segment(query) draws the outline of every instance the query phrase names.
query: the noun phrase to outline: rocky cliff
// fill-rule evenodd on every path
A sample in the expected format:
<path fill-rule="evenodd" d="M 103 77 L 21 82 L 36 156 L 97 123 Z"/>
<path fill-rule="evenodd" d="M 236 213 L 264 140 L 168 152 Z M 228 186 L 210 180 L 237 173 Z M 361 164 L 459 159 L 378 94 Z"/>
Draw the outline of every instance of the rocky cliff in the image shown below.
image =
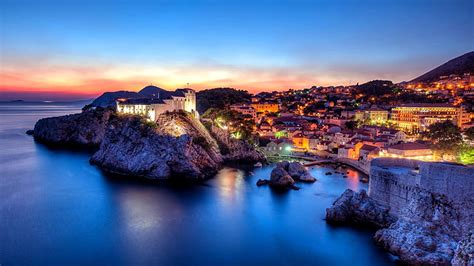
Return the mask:
<path fill-rule="evenodd" d="M 390 252 L 399 256 L 401 260 L 408 264 L 425 265 L 450 265 L 459 242 L 472 228 L 472 221 L 465 220 L 462 216 L 460 209 L 443 195 L 428 192 L 419 189 L 417 195 L 402 212 L 398 220 L 387 228 L 377 231 L 375 235 L 375 241 Z"/>
<path fill-rule="evenodd" d="M 348 189 L 332 204 L 334 205 L 330 208 L 326 209 L 326 218 L 327 222 L 337 224 L 347 224 L 366 225 L 380 228 L 387 227 L 396 220 L 394 217 L 389 214 L 389 209 L 381 205 L 367 195 L 365 189 L 358 193 Z"/>
<path fill-rule="evenodd" d="M 219 146 L 221 152 L 225 161 L 246 162 L 250 163 L 261 162 L 266 161 L 266 157 L 262 153 L 258 151 L 250 144 L 244 141 L 232 138 L 229 136 L 228 132 L 215 126 L 211 126 L 210 130 L 212 135 L 217 142 Z"/>
<path fill-rule="evenodd" d="M 221 166 L 224 161 L 243 161 L 251 163 L 265 161 L 265 157 L 246 142 L 230 138 L 226 132 L 217 132 L 210 133 L 200 122 L 191 115 L 185 112 L 178 112 L 166 113 L 159 116 L 157 123 L 149 122 L 138 116 L 119 115 L 110 110 L 99 109 L 95 110 L 88 110 L 78 114 L 42 119 L 37 122 L 33 133 L 36 140 L 54 144 L 71 144 L 79 146 L 89 146 L 100 148 L 92 157 L 91 162 L 106 171 L 125 175 L 138 176 L 155 179 L 162 179 L 172 177 L 182 177 L 192 179 L 199 179 L 212 176 Z M 217 142 L 213 136 L 219 137 Z"/>
<path fill-rule="evenodd" d="M 444 195 L 436 194 L 419 189 L 417 195 L 401 213 L 397 219 L 389 214 L 389 209 L 368 196 L 364 191 L 357 193 L 347 189 L 326 212 L 326 220 L 331 223 L 344 224 L 355 224 L 372 225 L 382 229 L 378 230 L 374 237 L 376 243 L 391 253 L 398 256 L 403 263 L 410 265 L 468 265 L 473 262 L 472 245 L 472 237 L 466 237 L 472 229 L 472 220 L 466 220 L 459 207 L 448 200 Z"/>
<path fill-rule="evenodd" d="M 208 177 L 216 173 L 223 160 L 216 143 L 199 121 L 184 113 L 162 114 L 159 118 L 159 126 L 145 122 L 142 118 L 134 116 L 122 116 L 118 119 L 112 120 L 98 151 L 93 155 L 91 162 L 106 171 L 120 174 L 138 176 L 154 179 L 179 178 L 198 179 Z"/>
<path fill-rule="evenodd" d="M 459 242 L 453 258 L 451 262 L 452 265 L 463 265 L 474 266 L 474 232 L 470 232 L 470 233 L 466 235 L 464 239 Z"/>
<path fill-rule="evenodd" d="M 86 111 L 82 113 L 63 116 L 40 119 L 35 125 L 33 132 L 34 138 L 39 141 L 52 144 L 67 145 L 98 147 L 104 136 L 109 121 L 113 115 L 113 111 L 105 109 Z"/>

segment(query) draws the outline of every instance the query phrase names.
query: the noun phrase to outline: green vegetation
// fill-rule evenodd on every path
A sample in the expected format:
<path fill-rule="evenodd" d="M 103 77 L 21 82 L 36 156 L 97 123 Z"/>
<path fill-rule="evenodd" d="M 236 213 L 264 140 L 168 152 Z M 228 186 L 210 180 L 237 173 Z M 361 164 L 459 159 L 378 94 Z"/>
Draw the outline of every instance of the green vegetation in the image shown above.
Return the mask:
<path fill-rule="evenodd" d="M 393 83 L 391 82 L 393 81 L 383 80 L 374 80 L 357 86 L 357 92 L 365 95 L 369 98 L 375 96 L 375 97 L 383 95 L 392 93 L 395 88 Z"/>
<path fill-rule="evenodd" d="M 241 139 L 250 142 L 254 142 L 254 137 L 252 133 L 255 126 L 255 122 L 251 119 L 246 116 L 239 113 L 235 111 L 225 109 L 209 108 L 202 116 L 202 118 L 210 120 L 215 125 L 224 130 L 228 130 L 230 136 L 236 139 Z M 210 125 L 205 125 L 208 127 Z"/>
<path fill-rule="evenodd" d="M 440 151 L 448 153 L 455 154 L 459 149 L 462 142 L 462 137 L 460 129 L 456 126 L 450 121 L 445 121 L 430 125 L 428 129 L 427 137 L 431 140 L 434 145 L 434 148 Z"/>
<path fill-rule="evenodd" d="M 303 111 L 307 114 L 308 113 L 313 113 L 318 111 L 316 110 L 325 109 L 325 102 L 323 101 L 319 101 L 321 102 L 316 102 L 309 105 L 305 107 Z"/>
<path fill-rule="evenodd" d="M 474 141 L 474 127 L 470 127 L 472 128 L 467 129 L 464 133 L 470 141 Z"/>
<path fill-rule="evenodd" d="M 157 127 L 157 126 L 156 122 L 147 120 L 146 119 L 142 119 L 143 123 L 143 124 L 152 129 L 156 129 Z"/>
<path fill-rule="evenodd" d="M 472 156 L 473 154 L 472 147 L 468 147 L 463 141 L 460 129 L 450 121 L 445 121 L 430 125 L 428 129 L 427 137 L 432 141 L 435 154 L 444 154 L 456 156 L 459 162 L 464 163 L 469 163 L 473 159 Z"/>
<path fill-rule="evenodd" d="M 286 131 L 282 130 L 283 131 L 279 131 L 275 133 L 275 137 L 278 139 L 283 138 L 288 136 L 288 133 Z"/>
<path fill-rule="evenodd" d="M 463 163 L 464 164 L 474 164 L 474 147 L 471 147 L 466 145 L 461 148 L 459 154 L 459 162 Z"/>
<path fill-rule="evenodd" d="M 345 122 L 345 127 L 350 130 L 352 130 L 356 129 L 360 127 L 361 123 L 360 121 L 352 120 L 350 121 Z"/>
<path fill-rule="evenodd" d="M 251 95 L 246 91 L 242 90 L 238 90 L 231 88 L 213 88 L 215 89 L 203 90 L 196 93 L 197 106 L 197 110 L 201 113 L 205 113 L 208 109 L 213 108 L 222 109 L 232 104 L 239 103 L 245 101 L 250 101 Z"/>

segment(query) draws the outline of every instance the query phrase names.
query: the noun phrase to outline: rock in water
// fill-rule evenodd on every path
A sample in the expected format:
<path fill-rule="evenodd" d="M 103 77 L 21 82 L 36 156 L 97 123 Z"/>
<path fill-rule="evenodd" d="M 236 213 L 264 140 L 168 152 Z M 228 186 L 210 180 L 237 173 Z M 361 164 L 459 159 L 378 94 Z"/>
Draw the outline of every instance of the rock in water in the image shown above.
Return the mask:
<path fill-rule="evenodd" d="M 289 188 L 293 187 L 295 182 L 292 178 L 286 171 L 286 170 L 280 167 L 277 167 L 272 170 L 271 174 L 270 183 L 269 181 L 270 186 L 278 188 Z"/>
<path fill-rule="evenodd" d="M 399 256 L 402 261 L 409 264 L 420 265 L 449 265 L 452 259 L 458 243 L 462 238 L 466 234 L 463 229 L 466 225 L 460 222 L 461 215 L 459 210 L 448 201 L 445 196 L 420 190 L 417 195 L 402 212 L 398 220 L 388 228 L 377 231 L 374 238 L 377 243 L 392 253 Z M 463 258 L 463 248 L 460 252 L 459 260 Z"/>
<path fill-rule="evenodd" d="M 315 182 L 316 180 L 300 162 L 294 162 L 283 161 L 277 163 L 275 168 L 272 171 L 270 180 L 265 183 L 260 180 L 257 183 L 258 186 L 263 185 L 268 183 L 271 186 L 277 188 L 291 188 L 296 190 L 300 189 L 294 185 L 295 180 L 305 182 Z"/>
<path fill-rule="evenodd" d="M 315 182 L 316 180 L 302 164 L 298 162 L 290 162 L 292 163 L 288 163 L 287 171 L 290 176 L 295 179 L 299 181 L 306 182 Z"/>
<path fill-rule="evenodd" d="M 453 258 L 451 261 L 451 265 L 463 265 L 474 266 L 474 232 L 471 232 L 466 236 L 467 237 L 459 242 Z"/>
<path fill-rule="evenodd" d="M 124 117 L 111 122 L 98 151 L 93 156 L 90 162 L 97 165 L 106 171 L 120 174 L 138 176 L 154 179 L 166 179 L 172 177 L 180 177 L 190 179 L 200 179 L 209 177 L 216 173 L 223 161 L 217 145 L 201 123 L 189 114 L 182 112 L 161 114 L 158 120 L 159 126 L 148 123 L 139 117 Z"/>
<path fill-rule="evenodd" d="M 108 122 L 113 115 L 113 111 L 102 109 L 100 110 L 92 110 L 70 115 L 40 119 L 35 125 L 33 133 L 36 140 L 47 143 L 54 144 L 59 144 L 74 145 L 98 147 L 104 137 Z"/>
<path fill-rule="evenodd" d="M 389 213 L 389 209 L 384 207 L 368 196 L 365 190 L 362 190 L 359 194 L 349 189 L 347 189 L 333 204 L 331 208 L 326 209 L 326 220 L 331 223 L 342 224 L 354 224 L 374 226 L 379 228 L 388 226 L 395 220 Z"/>

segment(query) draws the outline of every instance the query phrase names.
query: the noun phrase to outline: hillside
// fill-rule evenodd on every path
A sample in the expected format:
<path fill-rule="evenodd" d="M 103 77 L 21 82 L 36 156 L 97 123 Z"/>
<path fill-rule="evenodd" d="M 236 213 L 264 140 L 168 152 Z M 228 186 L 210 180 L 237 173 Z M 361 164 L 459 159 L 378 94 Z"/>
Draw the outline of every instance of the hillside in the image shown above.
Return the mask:
<path fill-rule="evenodd" d="M 474 74 L 474 51 L 472 51 L 460 56 L 453 59 L 426 73 L 410 81 L 413 82 L 432 82 L 438 80 L 440 76 L 448 75 L 453 74 L 461 75 L 469 72 Z"/>
<path fill-rule="evenodd" d="M 200 91 L 196 93 L 197 103 L 197 110 L 202 114 L 210 108 L 216 108 L 220 109 L 232 104 L 248 101 L 251 99 L 251 95 L 247 91 L 234 89 L 235 88 L 214 88 Z"/>

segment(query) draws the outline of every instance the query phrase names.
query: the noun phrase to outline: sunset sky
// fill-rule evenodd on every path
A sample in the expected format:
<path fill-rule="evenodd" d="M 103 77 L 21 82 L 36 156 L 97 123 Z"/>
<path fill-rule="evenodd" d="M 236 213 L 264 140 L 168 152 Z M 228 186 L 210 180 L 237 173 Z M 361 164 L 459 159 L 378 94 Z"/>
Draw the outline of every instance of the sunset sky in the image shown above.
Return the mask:
<path fill-rule="evenodd" d="M 187 86 L 197 89 L 220 87 L 236 87 L 254 92 L 268 90 L 298 89 L 315 85 L 345 85 L 365 82 L 374 79 L 388 79 L 398 82 L 411 79 L 455 57 L 473 50 L 474 8 L 473 1 L 389 1 L 247 1 L 50 1 L 0 0 L 0 100 L 48 100 L 83 99 L 97 96 L 105 91 L 126 90 L 138 90 L 147 85 L 152 84 L 168 89 Z"/>

